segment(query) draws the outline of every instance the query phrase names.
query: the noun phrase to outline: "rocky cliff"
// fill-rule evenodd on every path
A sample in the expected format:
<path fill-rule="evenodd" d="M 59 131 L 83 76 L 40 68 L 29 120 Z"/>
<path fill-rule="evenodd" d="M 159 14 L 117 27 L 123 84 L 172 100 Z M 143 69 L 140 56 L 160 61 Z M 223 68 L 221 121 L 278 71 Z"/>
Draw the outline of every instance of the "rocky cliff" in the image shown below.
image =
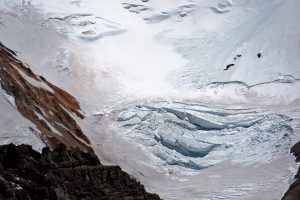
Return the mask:
<path fill-rule="evenodd" d="M 27 145 L 16 146 L 11 144 L 9 145 L 0 146 L 0 199 L 21 200 L 39 200 L 43 199 L 58 200 L 75 200 L 79 199 L 92 200 L 115 200 L 119 199 L 130 200 L 141 200 L 145 199 L 152 200 L 157 200 L 161 198 L 154 194 L 147 193 L 142 185 L 128 174 L 124 172 L 117 166 L 103 166 L 94 153 L 86 153 L 78 149 L 68 150 L 64 144 L 59 144 L 52 152 L 49 147 L 45 147 L 41 154 L 33 150 L 31 146 Z"/>
<path fill-rule="evenodd" d="M 75 117 L 83 119 L 84 117 L 80 110 L 79 102 L 71 95 L 67 92 L 47 81 L 44 77 L 34 74 L 30 68 L 26 66 L 20 61 L 16 57 L 15 53 L 0 43 L 0 81 L 1 87 L 9 96 L 13 97 L 15 106 L 22 115 L 33 123 L 38 128 L 45 143 L 52 147 L 60 143 L 64 143 L 68 148 L 75 148 L 77 147 L 83 150 L 92 151 L 89 139 L 85 136 L 80 127 L 76 122 Z"/>
<path fill-rule="evenodd" d="M 0 146 L 0 199 L 32 199 L 39 200 L 43 199 L 58 200 L 88 199 L 92 200 L 103 199 L 124 199 L 128 200 L 149 199 L 149 200 L 160 199 L 157 195 L 147 193 L 142 185 L 128 174 L 124 172 L 117 166 L 103 166 L 91 148 L 89 139 L 85 135 L 76 121 L 84 118 L 80 108 L 79 102 L 69 93 L 51 83 L 41 76 L 37 75 L 28 67 L 23 63 L 17 59 L 15 52 L 6 47 L 0 42 L 0 79 L 1 91 L 10 103 L 26 118 L 34 124 L 39 131 L 40 137 L 48 147 L 44 148 L 41 154 L 33 150 L 31 146 L 25 145 L 16 146 L 12 144 L 8 145 Z"/>
<path fill-rule="evenodd" d="M 282 199 L 283 200 L 299 200 L 300 198 L 300 165 L 297 172 L 296 176 L 295 174 L 295 179 L 294 181 L 289 188 Z M 300 160 L 300 141 L 294 145 L 291 149 L 291 153 L 293 153 L 296 158 L 296 162 L 299 162 Z"/>

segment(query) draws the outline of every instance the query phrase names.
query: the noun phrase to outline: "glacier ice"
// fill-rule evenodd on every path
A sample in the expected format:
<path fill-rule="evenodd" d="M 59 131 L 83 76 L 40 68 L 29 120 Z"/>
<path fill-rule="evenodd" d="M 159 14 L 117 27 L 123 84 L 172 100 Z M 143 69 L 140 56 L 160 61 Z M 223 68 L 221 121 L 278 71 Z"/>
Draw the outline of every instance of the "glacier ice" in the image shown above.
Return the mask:
<path fill-rule="evenodd" d="M 28 64 L 35 71 L 69 91 L 80 101 L 88 117 L 82 124 L 88 127 L 86 132 L 93 142 L 95 150 L 100 155 L 107 153 L 101 160 L 120 165 L 167 199 L 196 199 L 200 196 L 209 199 L 239 199 L 241 194 L 250 199 L 259 199 L 265 197 L 272 199 L 282 194 L 292 173 L 284 171 L 286 167 L 295 164 L 291 158 L 288 164 L 284 158 L 294 141 L 299 140 L 299 75 L 299 28 L 295 27 L 298 22 L 300 5 L 298 0 L 273 0 L 267 1 L 225 0 L 197 1 L 183 0 L 147 1 L 133 0 L 111 1 L 99 0 L 71 1 L 53 0 L 49 1 L 35 0 L 2 0 L 0 4 L 0 40 L 16 51 L 19 58 Z M 31 134 L 27 135 L 17 131 L 17 141 L 28 139 Z M 234 66 L 224 72 L 224 66 L 234 62 Z M 149 168 L 164 174 L 156 177 Z M 13 131 L 9 131 L 4 135 L 5 141 Z M 263 55 L 260 59 L 256 58 L 259 52 Z M 35 139 L 26 141 L 34 144 Z M 228 161 L 235 163 L 227 166 Z M 244 187 L 245 181 L 250 184 Z M 10 117 L 8 114 L 2 121 Z M 71 73 L 56 73 L 62 71 Z M 89 130 L 95 126 L 95 130 Z M 231 170 L 232 174 L 226 174 Z"/>
<path fill-rule="evenodd" d="M 129 141 L 138 143 L 144 146 L 151 153 L 159 158 L 168 165 L 172 166 L 176 165 L 193 169 L 202 169 L 216 164 L 229 159 L 239 162 L 270 162 L 283 152 L 287 153 L 292 141 L 294 137 L 294 131 L 290 124 L 292 119 L 287 116 L 253 108 L 245 108 L 241 109 L 231 108 L 212 107 L 196 102 L 189 103 L 173 102 L 160 102 L 162 103 L 140 105 L 126 108 L 117 112 L 116 121 L 112 126 L 116 123 L 120 125 L 118 132 L 125 132 L 124 138 Z M 112 114 L 109 118 L 116 118 Z"/>

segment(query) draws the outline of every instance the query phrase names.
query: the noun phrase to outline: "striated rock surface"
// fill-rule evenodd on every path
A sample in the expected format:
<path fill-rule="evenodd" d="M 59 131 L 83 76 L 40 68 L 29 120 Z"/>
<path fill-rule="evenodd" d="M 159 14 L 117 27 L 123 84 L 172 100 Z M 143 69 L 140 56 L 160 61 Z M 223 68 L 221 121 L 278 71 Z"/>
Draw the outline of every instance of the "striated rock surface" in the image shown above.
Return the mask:
<path fill-rule="evenodd" d="M 27 145 L 16 146 L 11 144 L 9 145 L 0 146 L 0 199 L 22 200 L 26 199 L 39 200 L 43 199 L 58 200 L 73 200 L 77 199 L 94 200 L 118 199 L 131 200 L 141 200 L 145 199 L 152 200 L 157 200 L 161 198 L 154 194 L 147 193 L 142 185 L 137 181 L 124 172 L 117 166 L 103 166 L 94 153 L 86 153 L 78 149 L 68 150 L 65 145 L 60 144 L 52 151 L 47 147 L 44 148 L 41 154 L 33 150 L 31 146 Z"/>
<path fill-rule="evenodd" d="M 85 136 L 75 119 L 75 115 L 83 120 L 84 116 L 80 111 L 80 105 L 74 97 L 65 91 L 47 81 L 44 77 L 35 74 L 15 57 L 15 53 L 0 43 L 0 81 L 2 89 L 9 95 L 13 97 L 15 106 L 22 115 L 36 125 L 36 126 L 42 134 L 41 138 L 43 139 L 45 143 L 52 147 L 60 143 L 64 143 L 69 148 L 75 148 L 77 147 L 83 150 L 92 151 L 89 139 Z"/>
<path fill-rule="evenodd" d="M 285 193 L 283 198 L 281 199 L 284 200 L 299 200 L 300 198 L 300 165 L 297 172 L 296 176 L 295 174 L 295 179 L 294 181 L 291 185 L 286 193 Z M 296 162 L 299 162 L 300 160 L 300 141 L 294 145 L 291 149 L 291 153 L 293 153 L 296 158 Z"/>

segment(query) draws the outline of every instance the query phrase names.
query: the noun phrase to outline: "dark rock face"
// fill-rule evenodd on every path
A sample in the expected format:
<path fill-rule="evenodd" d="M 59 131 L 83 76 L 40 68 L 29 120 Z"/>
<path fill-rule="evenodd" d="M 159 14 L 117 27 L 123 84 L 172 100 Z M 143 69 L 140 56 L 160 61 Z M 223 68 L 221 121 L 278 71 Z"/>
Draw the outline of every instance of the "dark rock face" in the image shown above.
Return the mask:
<path fill-rule="evenodd" d="M 57 200 L 75 200 L 79 199 L 86 200 L 115 200 L 119 199 L 130 200 L 157 200 L 161 198 L 154 194 L 147 193 L 142 185 L 123 171 L 117 166 L 103 166 L 95 154 L 91 153 L 86 153 L 78 149 L 68 150 L 65 145 L 61 144 L 52 151 L 47 147 L 43 149 L 42 154 L 35 151 L 28 145 L 24 145 L 16 146 L 12 144 L 0 146 L 0 199 L 21 200 L 40 200 L 44 199 Z"/>
<path fill-rule="evenodd" d="M 295 180 L 291 185 L 286 193 L 285 193 L 283 198 L 281 199 L 284 200 L 300 200 L 300 165 L 297 172 L 297 174 L 295 176 Z M 291 153 L 293 153 L 294 154 L 296 158 L 296 162 L 299 162 L 300 160 L 300 141 L 294 145 L 291 149 Z"/>

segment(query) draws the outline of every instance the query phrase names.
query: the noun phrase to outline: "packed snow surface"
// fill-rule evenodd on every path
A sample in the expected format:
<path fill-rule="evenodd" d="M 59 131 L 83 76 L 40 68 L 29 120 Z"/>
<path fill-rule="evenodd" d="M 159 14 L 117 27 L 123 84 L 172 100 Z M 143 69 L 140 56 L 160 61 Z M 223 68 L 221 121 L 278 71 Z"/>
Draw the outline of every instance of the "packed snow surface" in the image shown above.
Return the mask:
<path fill-rule="evenodd" d="M 288 154 L 290 147 L 299 140 L 300 118 L 300 25 L 300 0 L 294 0 L 140 0 L 48 0 L 1 0 L 0 5 L 0 41 L 17 53 L 18 58 L 29 65 L 35 73 L 44 76 L 48 80 L 68 91 L 78 99 L 87 117 L 84 121 L 79 121 L 103 162 L 119 165 L 139 179 L 142 183 L 165 199 L 279 199 L 292 181 L 294 172 L 297 168 L 292 156 Z M 28 133 L 28 122 L 21 120 L 18 125 L 5 125 L 7 121 L 15 116 L 21 118 L 14 109 L 13 98 L 1 93 L 1 113 L 11 113 L 1 117 L 0 124 L 12 133 L 14 128 L 21 138 Z M 23 140 L 36 145 L 34 134 Z M 7 138 L 5 130 L 1 138 Z"/>

